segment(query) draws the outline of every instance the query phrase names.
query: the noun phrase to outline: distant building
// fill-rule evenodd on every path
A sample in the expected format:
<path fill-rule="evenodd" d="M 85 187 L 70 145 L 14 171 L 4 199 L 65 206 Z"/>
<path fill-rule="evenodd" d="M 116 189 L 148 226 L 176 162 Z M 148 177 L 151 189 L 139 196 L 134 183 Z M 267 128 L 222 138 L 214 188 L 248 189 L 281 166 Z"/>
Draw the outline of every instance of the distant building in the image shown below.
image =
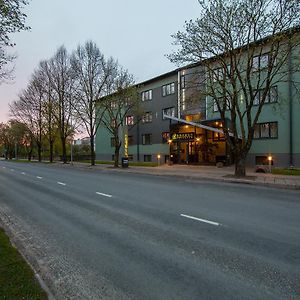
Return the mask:
<path fill-rule="evenodd" d="M 90 137 L 83 137 L 85 138 L 81 138 L 73 141 L 74 145 L 90 145 Z"/>

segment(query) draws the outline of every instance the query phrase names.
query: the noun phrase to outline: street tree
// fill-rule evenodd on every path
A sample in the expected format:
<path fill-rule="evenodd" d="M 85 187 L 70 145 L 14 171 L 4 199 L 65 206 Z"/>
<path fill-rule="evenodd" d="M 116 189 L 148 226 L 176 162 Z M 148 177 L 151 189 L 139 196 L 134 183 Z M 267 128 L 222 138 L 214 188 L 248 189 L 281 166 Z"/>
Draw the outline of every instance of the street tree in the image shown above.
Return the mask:
<path fill-rule="evenodd" d="M 291 66 L 291 56 L 299 56 L 300 1 L 296 0 L 199 0 L 201 11 L 199 18 L 185 23 L 185 29 L 173 35 L 174 42 L 179 48 L 168 56 L 171 61 L 177 63 L 201 63 L 205 70 L 205 89 L 203 93 L 218 110 L 223 123 L 229 118 L 231 127 L 224 126 L 224 134 L 227 142 L 234 156 L 235 162 L 235 176 L 246 176 L 245 164 L 248 153 L 251 147 L 256 126 L 264 104 L 272 101 L 272 97 L 278 91 L 274 88 L 278 82 L 291 81 L 289 74 L 296 72 L 299 65 Z"/>
<path fill-rule="evenodd" d="M 106 96 L 100 99 L 97 104 L 101 114 L 102 114 L 101 123 L 111 134 L 113 137 L 115 151 L 114 152 L 114 166 L 118 168 L 119 162 L 119 157 L 124 135 L 124 131 L 126 126 L 126 116 L 135 116 L 138 120 L 139 112 L 139 98 L 137 89 L 134 85 L 134 81 L 132 75 L 128 73 L 128 71 L 123 69 L 118 63 L 112 59 L 109 59 L 108 64 L 111 71 L 105 86 Z"/>
<path fill-rule="evenodd" d="M 43 116 L 43 104 L 45 97 L 43 82 L 41 80 L 38 70 L 36 70 L 33 75 L 26 89 L 21 92 L 18 100 L 12 102 L 10 106 L 10 113 L 13 118 L 20 123 L 25 124 L 27 129 L 30 133 L 30 137 L 32 137 L 37 147 L 38 157 L 38 161 L 41 162 L 42 158 L 42 144 L 44 133 L 44 128 L 45 124 Z"/>
<path fill-rule="evenodd" d="M 51 105 L 53 115 L 55 120 L 58 127 L 62 148 L 62 159 L 63 163 L 67 163 L 67 140 L 74 132 L 74 126 L 72 123 L 73 107 L 72 102 L 75 99 L 74 94 L 74 73 L 71 67 L 70 61 L 70 57 L 65 47 L 61 46 L 57 51 L 55 55 L 48 61 L 46 68 L 47 76 L 49 80 L 52 104 Z"/>
<path fill-rule="evenodd" d="M 13 157 L 11 155 L 13 151 L 13 146 L 14 148 L 13 142 L 10 136 L 9 127 L 10 126 L 6 123 L 0 123 L 0 143 L 4 151 L 5 160 L 6 159 Z"/>
<path fill-rule="evenodd" d="M 113 65 L 108 63 L 95 43 L 90 40 L 83 45 L 79 45 L 77 49 L 73 53 L 71 59 L 71 64 L 73 69 L 76 82 L 75 87 L 75 99 L 73 108 L 75 112 L 75 116 L 79 118 L 90 138 L 90 147 L 91 165 L 95 165 L 95 136 L 101 120 L 103 111 L 98 109 L 97 102 L 98 99 L 105 95 L 106 82 L 111 75 Z"/>
<path fill-rule="evenodd" d="M 55 116 L 58 115 L 57 103 L 52 96 L 56 94 L 51 84 L 49 61 L 44 60 L 39 63 L 38 70 L 38 78 L 39 82 L 43 85 L 44 99 L 42 105 L 42 113 L 44 125 L 44 135 L 49 145 L 49 161 L 52 163 L 54 159 L 54 145 L 58 135 L 58 124 L 56 120 Z"/>
<path fill-rule="evenodd" d="M 0 3 L 0 81 L 11 78 L 11 74 L 14 68 L 9 68 L 8 65 L 10 63 L 14 60 L 15 56 L 7 53 L 6 49 L 9 47 L 14 47 L 15 43 L 11 41 L 11 34 L 17 32 L 30 29 L 25 24 L 26 16 L 23 12 L 24 7 L 29 3 L 25 0 L 1 0 Z"/>

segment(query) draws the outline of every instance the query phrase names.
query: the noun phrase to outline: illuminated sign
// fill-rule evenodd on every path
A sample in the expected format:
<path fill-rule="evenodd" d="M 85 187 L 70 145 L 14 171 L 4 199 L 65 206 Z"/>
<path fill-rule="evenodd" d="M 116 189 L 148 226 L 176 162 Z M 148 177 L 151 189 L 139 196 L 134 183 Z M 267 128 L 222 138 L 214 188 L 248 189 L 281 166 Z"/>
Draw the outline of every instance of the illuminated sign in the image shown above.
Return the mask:
<path fill-rule="evenodd" d="M 185 133 L 173 133 L 171 137 L 172 140 L 175 141 L 181 141 L 194 140 L 195 134 L 194 136 L 194 132 L 189 132 Z"/>
<path fill-rule="evenodd" d="M 128 138 L 128 134 L 125 134 L 124 139 L 124 156 L 127 157 L 128 157 L 128 145 L 129 147 Z"/>

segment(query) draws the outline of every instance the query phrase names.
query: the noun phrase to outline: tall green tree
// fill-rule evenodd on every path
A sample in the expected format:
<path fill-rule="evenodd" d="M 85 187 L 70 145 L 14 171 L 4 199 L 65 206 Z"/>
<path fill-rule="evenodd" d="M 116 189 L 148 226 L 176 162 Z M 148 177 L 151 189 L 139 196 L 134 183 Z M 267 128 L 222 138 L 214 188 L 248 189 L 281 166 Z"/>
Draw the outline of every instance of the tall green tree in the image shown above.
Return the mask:
<path fill-rule="evenodd" d="M 235 162 L 235 176 L 246 176 L 245 165 L 247 156 L 251 146 L 256 126 L 264 104 L 271 101 L 272 97 L 276 92 L 274 88 L 278 82 L 290 82 L 290 74 L 297 71 L 299 64 L 292 65 L 291 61 L 299 56 L 300 0 L 198 0 L 201 10 L 199 18 L 185 23 L 185 31 L 180 31 L 173 35 L 175 45 L 179 46 L 178 50 L 168 56 L 171 61 L 177 63 L 197 63 L 201 62 L 205 73 L 205 89 L 202 93 L 211 100 L 211 104 L 216 106 L 225 125 L 228 117 L 231 124 L 230 128 L 224 127 L 224 133 L 228 144 L 234 156 Z"/>

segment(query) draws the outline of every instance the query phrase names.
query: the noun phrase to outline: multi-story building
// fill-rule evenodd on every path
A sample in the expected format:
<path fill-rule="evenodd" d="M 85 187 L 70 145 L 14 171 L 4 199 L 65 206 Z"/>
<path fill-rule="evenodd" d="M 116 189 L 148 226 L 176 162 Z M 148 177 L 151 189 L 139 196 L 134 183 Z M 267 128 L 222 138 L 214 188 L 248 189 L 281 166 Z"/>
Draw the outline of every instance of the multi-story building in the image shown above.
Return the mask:
<path fill-rule="evenodd" d="M 224 137 L 222 127 L 231 127 L 229 117 L 225 124 L 221 121 L 219 111 L 212 98 L 205 93 L 207 89 L 207 64 L 218 64 L 216 57 L 206 61 L 184 67 L 148 80 L 137 85 L 140 92 L 140 104 L 144 114 L 137 121 L 136 116 L 128 115 L 125 121 L 126 142 L 122 144 L 129 148 L 121 154 L 128 153 L 129 159 L 134 161 L 157 162 L 163 163 L 170 160 L 174 163 L 215 163 L 219 161 L 230 163 L 234 161 Z M 299 51 L 298 47 L 281 68 L 287 70 L 285 80 L 277 81 L 271 88 L 263 107 L 255 129 L 252 145 L 248 155 L 247 163 L 251 165 L 260 164 L 271 154 L 274 166 L 288 166 L 293 165 L 300 168 L 300 136 L 297 130 L 300 126 L 300 75 L 299 68 L 291 68 L 287 65 L 299 65 L 299 57 L 295 51 Z M 113 160 L 114 146 L 111 135 L 101 126 L 97 133 L 96 144 L 96 158 L 100 160 Z M 253 68 L 257 61 L 261 61 L 260 67 L 266 59 L 266 53 L 253 57 Z M 258 106 L 263 89 L 257 89 L 255 98 Z"/>

